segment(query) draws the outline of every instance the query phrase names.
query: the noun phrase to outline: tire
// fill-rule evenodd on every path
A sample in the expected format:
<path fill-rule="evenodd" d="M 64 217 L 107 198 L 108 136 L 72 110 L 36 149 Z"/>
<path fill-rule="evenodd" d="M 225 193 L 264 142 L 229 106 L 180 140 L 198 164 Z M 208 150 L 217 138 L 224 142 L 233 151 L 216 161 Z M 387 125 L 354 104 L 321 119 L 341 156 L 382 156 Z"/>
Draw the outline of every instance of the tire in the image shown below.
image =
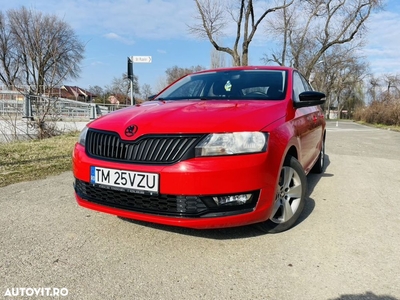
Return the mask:
<path fill-rule="evenodd" d="M 307 179 L 304 171 L 300 163 L 293 157 L 289 156 L 285 160 L 280 173 L 276 195 L 271 215 L 267 221 L 257 224 L 258 228 L 267 233 L 278 233 L 287 230 L 293 226 L 299 217 L 303 210 L 305 205 L 305 198 L 307 187 Z"/>
<path fill-rule="evenodd" d="M 317 174 L 323 173 L 325 165 L 325 137 L 322 142 L 321 149 L 317 160 L 315 164 L 311 170 L 312 173 L 319 173 Z"/>

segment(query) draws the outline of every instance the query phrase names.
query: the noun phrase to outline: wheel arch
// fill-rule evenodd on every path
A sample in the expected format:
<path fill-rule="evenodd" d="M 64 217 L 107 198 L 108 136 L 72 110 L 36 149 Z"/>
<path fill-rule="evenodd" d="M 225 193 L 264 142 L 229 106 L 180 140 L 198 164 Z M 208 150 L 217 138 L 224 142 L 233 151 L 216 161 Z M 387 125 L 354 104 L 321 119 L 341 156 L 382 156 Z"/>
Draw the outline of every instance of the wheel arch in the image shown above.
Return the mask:
<path fill-rule="evenodd" d="M 294 157 L 297 161 L 298 159 L 298 151 L 297 149 L 293 144 L 288 150 L 285 155 L 285 159 L 290 156 Z"/>

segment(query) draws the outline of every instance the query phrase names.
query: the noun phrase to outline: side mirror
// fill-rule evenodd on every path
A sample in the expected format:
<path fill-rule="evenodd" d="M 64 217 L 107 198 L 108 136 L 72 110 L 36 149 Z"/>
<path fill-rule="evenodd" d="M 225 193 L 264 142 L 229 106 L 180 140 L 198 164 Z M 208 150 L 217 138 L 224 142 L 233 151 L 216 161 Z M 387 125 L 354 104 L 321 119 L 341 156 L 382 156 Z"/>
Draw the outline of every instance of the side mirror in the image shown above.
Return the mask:
<path fill-rule="evenodd" d="M 324 93 L 313 91 L 304 91 L 306 92 L 302 92 L 299 96 L 300 101 L 298 102 L 294 102 L 294 107 L 298 108 L 302 107 L 306 107 L 320 105 L 324 103 L 326 99 L 326 95 Z"/>

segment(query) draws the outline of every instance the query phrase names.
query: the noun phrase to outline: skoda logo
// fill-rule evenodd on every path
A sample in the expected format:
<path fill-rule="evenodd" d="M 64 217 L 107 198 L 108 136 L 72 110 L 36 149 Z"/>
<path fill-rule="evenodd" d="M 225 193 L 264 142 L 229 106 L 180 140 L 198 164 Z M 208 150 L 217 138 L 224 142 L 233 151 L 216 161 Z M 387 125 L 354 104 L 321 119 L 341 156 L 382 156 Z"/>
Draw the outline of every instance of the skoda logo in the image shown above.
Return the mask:
<path fill-rule="evenodd" d="M 128 126 L 125 130 L 125 135 L 128 137 L 132 137 L 137 131 L 137 126 L 135 125 L 132 125 Z"/>

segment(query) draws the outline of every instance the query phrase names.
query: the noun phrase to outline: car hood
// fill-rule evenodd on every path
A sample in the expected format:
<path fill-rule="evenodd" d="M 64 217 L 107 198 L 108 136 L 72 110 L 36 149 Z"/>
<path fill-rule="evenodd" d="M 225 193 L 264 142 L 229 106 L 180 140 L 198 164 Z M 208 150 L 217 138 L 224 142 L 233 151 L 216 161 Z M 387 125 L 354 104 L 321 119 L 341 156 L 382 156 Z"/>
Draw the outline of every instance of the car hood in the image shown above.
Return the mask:
<path fill-rule="evenodd" d="M 195 133 L 227 132 L 242 131 L 258 131 L 276 120 L 285 116 L 286 112 L 286 105 L 285 101 L 266 101 L 252 100 L 242 101 L 228 100 L 184 101 L 153 102 L 147 102 L 141 105 L 131 107 L 111 113 L 92 122 L 88 127 L 97 129 L 118 132 L 123 138 L 126 127 L 133 125 L 137 126 L 136 138 L 144 134 Z"/>

